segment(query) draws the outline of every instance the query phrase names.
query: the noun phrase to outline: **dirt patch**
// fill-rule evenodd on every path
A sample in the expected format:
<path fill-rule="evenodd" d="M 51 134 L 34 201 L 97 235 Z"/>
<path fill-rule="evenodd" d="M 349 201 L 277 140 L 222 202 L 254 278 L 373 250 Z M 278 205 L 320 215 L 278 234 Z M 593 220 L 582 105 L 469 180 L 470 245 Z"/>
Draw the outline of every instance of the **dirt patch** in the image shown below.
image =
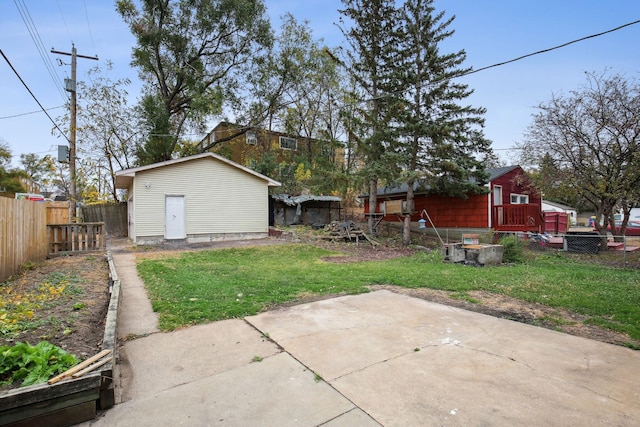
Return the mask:
<path fill-rule="evenodd" d="M 28 266 L 23 272 L 0 285 L 0 345 L 12 345 L 18 342 L 26 342 L 32 345 L 45 340 L 84 360 L 100 351 L 104 334 L 105 322 L 110 296 L 108 291 L 109 271 L 106 257 L 102 254 L 92 254 L 58 257 Z"/>

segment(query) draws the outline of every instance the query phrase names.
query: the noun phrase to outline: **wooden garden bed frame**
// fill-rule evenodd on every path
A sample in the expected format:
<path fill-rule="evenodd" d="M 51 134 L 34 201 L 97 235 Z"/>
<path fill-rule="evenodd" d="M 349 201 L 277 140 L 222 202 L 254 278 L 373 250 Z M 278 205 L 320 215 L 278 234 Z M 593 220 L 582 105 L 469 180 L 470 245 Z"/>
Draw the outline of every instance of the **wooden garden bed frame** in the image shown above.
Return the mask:
<path fill-rule="evenodd" d="M 94 419 L 98 409 L 110 409 L 115 403 L 114 375 L 117 345 L 117 314 L 120 301 L 120 281 L 117 276 L 111 253 L 107 252 L 110 275 L 108 286 L 111 294 L 106 320 L 102 349 L 111 351 L 111 360 L 102 366 L 99 371 L 92 372 L 78 378 L 68 378 L 51 385 L 46 383 L 15 389 L 0 395 L 0 426 L 22 427 L 33 426 L 65 427 Z"/>

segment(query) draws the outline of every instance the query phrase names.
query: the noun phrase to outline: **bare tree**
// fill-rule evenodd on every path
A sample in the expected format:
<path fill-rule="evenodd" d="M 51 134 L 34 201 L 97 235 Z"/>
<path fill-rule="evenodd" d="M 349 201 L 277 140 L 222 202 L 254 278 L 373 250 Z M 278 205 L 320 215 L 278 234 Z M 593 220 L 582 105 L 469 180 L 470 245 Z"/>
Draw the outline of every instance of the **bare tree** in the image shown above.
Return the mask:
<path fill-rule="evenodd" d="M 587 84 L 565 96 L 554 95 L 551 100 L 539 106 L 523 142 L 520 146 L 523 163 L 540 164 L 547 153 L 569 182 L 566 182 L 596 211 L 596 225 L 601 233 L 605 233 L 609 224 L 614 224 L 614 213 L 621 207 L 625 213 L 621 229 L 616 231 L 624 234 L 631 206 L 640 200 L 640 151 L 638 146 L 640 142 L 640 86 L 637 81 L 618 75 L 587 73 Z M 614 233 L 617 227 L 611 227 Z"/>

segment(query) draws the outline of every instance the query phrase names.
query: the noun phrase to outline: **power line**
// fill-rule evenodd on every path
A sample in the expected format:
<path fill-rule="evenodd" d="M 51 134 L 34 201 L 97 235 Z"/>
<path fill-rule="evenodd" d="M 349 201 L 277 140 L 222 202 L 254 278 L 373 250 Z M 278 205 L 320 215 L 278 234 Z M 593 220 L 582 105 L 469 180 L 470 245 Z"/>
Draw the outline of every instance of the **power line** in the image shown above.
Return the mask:
<path fill-rule="evenodd" d="M 533 56 L 559 49 L 569 45 L 600 36 L 617 31 L 626 27 L 640 23 L 640 19 L 632 22 L 627 23 L 606 31 L 590 35 L 577 39 L 549 48 L 523 55 L 513 59 L 497 63 L 477 69 L 468 71 L 452 77 L 443 77 L 429 82 L 429 84 L 434 84 L 445 80 L 449 80 L 462 77 L 511 63 Z M 379 96 L 352 102 L 350 105 L 368 102 L 379 99 L 382 99 L 391 95 L 398 95 L 403 94 L 405 90 L 395 92 L 387 93 Z M 331 52 L 327 51 L 330 57 L 339 64 L 346 66 L 342 61 L 336 58 Z"/>
<path fill-rule="evenodd" d="M 70 142 L 69 139 L 47 112 L 47 111 L 42 105 L 22 78 L 1 49 L 0 48 L 0 53 L 12 70 L 16 75 L 26 89 L 36 102 L 41 109 L 49 119 L 57 130 L 63 135 L 68 142 Z"/>
<path fill-rule="evenodd" d="M 69 28 L 64 17 L 64 16 L 59 0 L 56 0 L 56 1 L 61 18 L 66 30 L 69 37 L 72 42 L 73 42 L 73 39 L 69 30 Z"/>
<path fill-rule="evenodd" d="M 28 115 L 40 113 L 41 111 L 42 110 L 38 110 L 34 111 L 22 113 L 21 113 L 9 116 L 6 116 L 0 117 L 0 120 L 13 118 L 20 117 Z M 59 105 L 61 106 L 52 107 L 45 110 L 46 111 L 50 111 L 56 109 L 65 107 L 65 105 Z"/>
<path fill-rule="evenodd" d="M 87 27 L 89 34 L 92 46 L 94 49 L 95 51 L 95 43 L 93 37 L 92 31 L 91 30 L 91 26 L 89 21 L 89 17 L 87 9 L 86 0 L 84 0 L 83 3 L 85 15 L 85 18 L 87 23 Z"/>
<path fill-rule="evenodd" d="M 56 69 L 51 61 L 50 57 L 47 54 L 36 26 L 28 10 L 24 0 L 14 0 L 14 3 L 19 12 L 26 27 L 47 70 L 60 94 L 65 102 L 68 101 L 67 95 L 60 82 L 61 80 L 57 74 Z"/>
<path fill-rule="evenodd" d="M 640 23 L 640 19 L 635 21 L 631 22 L 606 31 L 600 33 L 594 34 L 570 41 L 557 46 L 541 50 L 531 53 L 506 61 L 483 67 L 476 70 L 471 71 L 461 75 L 462 76 L 468 75 L 482 71 L 492 68 L 504 65 L 518 61 L 529 57 L 548 52 L 565 47 L 569 45 L 583 41 L 589 39 L 601 36 L 609 33 L 617 31 L 626 27 Z"/>

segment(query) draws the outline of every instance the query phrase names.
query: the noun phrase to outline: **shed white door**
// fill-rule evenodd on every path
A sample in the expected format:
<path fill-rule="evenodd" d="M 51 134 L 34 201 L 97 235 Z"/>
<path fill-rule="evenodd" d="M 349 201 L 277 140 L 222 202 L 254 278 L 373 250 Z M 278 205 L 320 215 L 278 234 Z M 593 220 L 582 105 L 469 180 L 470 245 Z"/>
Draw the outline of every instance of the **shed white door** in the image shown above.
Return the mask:
<path fill-rule="evenodd" d="M 185 205 L 184 196 L 166 196 L 165 203 L 165 239 L 182 239 L 186 238 L 185 221 Z"/>

